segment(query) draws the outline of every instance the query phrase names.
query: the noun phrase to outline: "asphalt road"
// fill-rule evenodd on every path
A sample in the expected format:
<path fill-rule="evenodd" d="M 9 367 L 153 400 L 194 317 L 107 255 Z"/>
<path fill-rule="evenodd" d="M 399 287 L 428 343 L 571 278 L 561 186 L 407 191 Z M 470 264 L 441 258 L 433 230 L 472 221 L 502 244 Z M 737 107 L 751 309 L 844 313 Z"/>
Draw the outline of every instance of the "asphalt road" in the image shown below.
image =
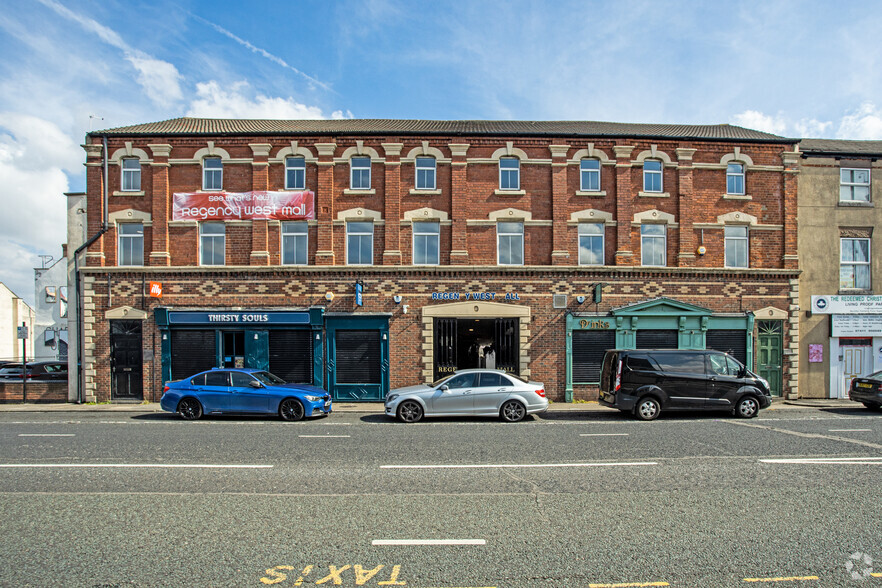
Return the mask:
<path fill-rule="evenodd" d="M 861 409 L 808 409 L 768 410 L 749 422 L 718 415 L 669 416 L 644 424 L 611 412 L 555 412 L 512 425 L 489 420 L 437 420 L 405 426 L 377 414 L 337 413 L 323 419 L 291 424 L 269 419 L 215 418 L 192 423 L 157 413 L 0 413 L 0 586 L 403 586 L 425 588 L 569 586 L 882 586 L 882 414 Z"/>

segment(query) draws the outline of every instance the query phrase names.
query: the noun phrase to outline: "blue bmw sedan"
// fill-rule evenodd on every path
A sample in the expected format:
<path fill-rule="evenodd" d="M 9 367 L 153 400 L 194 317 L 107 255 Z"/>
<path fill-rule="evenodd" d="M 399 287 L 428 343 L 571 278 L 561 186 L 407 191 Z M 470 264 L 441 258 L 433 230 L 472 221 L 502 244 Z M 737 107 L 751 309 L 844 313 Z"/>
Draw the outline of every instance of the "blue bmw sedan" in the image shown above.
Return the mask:
<path fill-rule="evenodd" d="M 165 385 L 160 404 L 163 410 L 177 413 L 183 418 L 189 420 L 199 419 L 203 414 L 277 414 L 285 421 L 296 421 L 307 417 L 328 415 L 332 410 L 332 402 L 328 393 L 323 389 L 312 385 L 288 383 L 269 372 L 255 369 L 229 369 L 215 368 L 182 380 L 169 382 Z"/>

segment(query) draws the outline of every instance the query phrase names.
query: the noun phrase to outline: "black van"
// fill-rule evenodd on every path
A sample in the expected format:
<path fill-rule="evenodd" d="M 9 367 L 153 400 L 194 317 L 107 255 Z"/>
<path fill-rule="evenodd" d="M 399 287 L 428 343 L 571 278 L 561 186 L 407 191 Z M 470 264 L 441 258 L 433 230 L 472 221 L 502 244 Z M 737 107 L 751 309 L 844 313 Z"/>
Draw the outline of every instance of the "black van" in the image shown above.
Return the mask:
<path fill-rule="evenodd" d="M 607 350 L 602 364 L 599 400 L 601 404 L 627 412 L 632 412 L 638 419 L 651 420 L 657 418 L 662 410 L 726 410 L 739 417 L 752 418 L 771 404 L 771 396 L 768 382 L 725 353 L 711 350 L 640 349 L 636 350 Z"/>

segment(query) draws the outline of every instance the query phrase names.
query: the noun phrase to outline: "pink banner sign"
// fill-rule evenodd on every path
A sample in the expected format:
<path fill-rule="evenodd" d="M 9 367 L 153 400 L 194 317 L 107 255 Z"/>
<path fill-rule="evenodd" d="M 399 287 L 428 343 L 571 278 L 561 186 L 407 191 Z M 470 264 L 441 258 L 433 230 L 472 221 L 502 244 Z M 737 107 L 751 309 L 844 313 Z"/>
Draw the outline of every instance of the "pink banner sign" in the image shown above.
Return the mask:
<path fill-rule="evenodd" d="M 314 193 L 310 191 L 284 192 L 263 191 L 238 193 L 224 192 L 173 193 L 173 205 L 172 220 L 177 221 L 185 220 L 196 221 L 223 220 L 307 220 L 315 218 L 314 207 Z"/>

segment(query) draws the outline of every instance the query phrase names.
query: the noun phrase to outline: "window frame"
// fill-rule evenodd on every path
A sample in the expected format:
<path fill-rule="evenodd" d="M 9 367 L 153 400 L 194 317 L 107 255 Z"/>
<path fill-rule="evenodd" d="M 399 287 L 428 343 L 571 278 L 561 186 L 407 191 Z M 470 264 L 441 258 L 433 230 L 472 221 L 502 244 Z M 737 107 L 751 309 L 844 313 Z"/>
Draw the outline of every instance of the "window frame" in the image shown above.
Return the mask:
<path fill-rule="evenodd" d="M 870 168 L 840 167 L 839 182 L 840 189 L 839 202 L 851 202 L 868 203 L 871 201 L 872 193 L 871 185 L 872 179 L 872 173 Z M 867 172 L 867 182 L 858 182 L 854 181 L 855 172 Z M 866 187 L 866 199 L 859 199 L 855 198 L 855 189 Z M 843 181 L 843 172 L 849 172 L 852 180 L 849 182 Z M 851 198 L 843 198 L 843 189 L 847 188 Z"/>
<path fill-rule="evenodd" d="M 499 190 L 506 191 L 516 191 L 520 190 L 520 158 L 513 156 L 499 157 L 498 170 L 499 168 Z M 513 176 L 515 180 L 515 186 L 504 187 L 503 177 L 508 178 L 509 182 Z M 503 168 L 503 162 L 512 162 L 510 161 L 516 162 L 517 165 L 513 168 Z"/>
<path fill-rule="evenodd" d="M 350 190 L 361 190 L 365 191 L 371 189 L 371 171 L 372 161 L 370 156 L 352 156 L 349 162 L 350 170 Z M 360 185 L 356 187 L 356 171 L 358 171 L 358 177 L 360 181 L 364 179 L 364 175 L 366 172 L 367 184 L 366 186 Z M 355 166 L 356 159 L 360 162 L 364 161 L 368 162 L 366 166 Z"/>
<path fill-rule="evenodd" d="M 140 159 L 136 157 L 125 157 L 120 160 L 121 176 L 121 183 L 120 185 L 121 191 L 128 192 L 137 192 L 141 191 L 141 166 Z M 127 170 L 126 166 L 127 162 L 136 162 L 137 165 L 133 168 Z M 127 176 L 130 180 L 130 183 L 135 185 L 127 187 Z"/>
<path fill-rule="evenodd" d="M 415 171 L 414 185 L 416 190 L 436 190 L 437 182 L 437 159 L 432 156 L 417 156 L 414 163 Z M 425 182 L 426 185 L 421 185 L 420 177 L 423 171 L 426 178 L 431 177 L 431 182 Z M 431 159 L 431 167 L 424 165 L 421 166 L 421 159 L 424 164 Z"/>
<path fill-rule="evenodd" d="M 872 237 L 840 237 L 839 290 L 855 290 L 868 291 L 872 289 Z M 854 248 L 853 246 L 855 242 L 866 242 L 867 261 L 844 260 L 846 242 L 851 242 L 852 246 L 852 258 L 854 255 Z M 866 267 L 866 286 L 861 285 L 857 285 L 857 267 Z M 851 267 L 851 286 L 843 285 L 843 270 L 847 267 Z"/>
<path fill-rule="evenodd" d="M 346 265 L 363 266 L 370 266 L 374 265 L 374 254 L 373 250 L 374 244 L 374 223 L 371 221 L 346 221 Z M 369 236 L 370 242 L 370 261 L 367 263 L 358 263 L 351 261 L 350 256 L 351 243 L 350 240 L 351 237 L 358 237 L 359 251 L 362 249 L 362 239 Z M 366 232 L 358 232 L 351 230 L 357 225 L 370 225 L 371 228 L 370 233 Z"/>
<path fill-rule="evenodd" d="M 587 192 L 601 192 L 601 163 L 599 159 L 595 158 L 582 158 L 580 161 L 580 191 Z M 590 178 L 595 175 L 596 173 L 596 188 L 593 188 L 586 184 L 586 176 Z M 587 162 L 593 162 L 597 165 L 596 169 L 586 169 L 582 166 Z"/>
<path fill-rule="evenodd" d="M 724 267 L 742 269 L 749 268 L 750 264 L 750 240 L 750 233 L 748 225 L 726 225 L 724 228 Z M 744 265 L 732 265 L 729 263 L 730 253 L 730 242 L 734 248 L 737 243 L 744 243 Z M 729 230 L 743 229 L 745 235 L 741 236 L 729 235 Z"/>
<path fill-rule="evenodd" d="M 223 159 L 218 156 L 209 156 L 202 159 L 202 191 L 223 191 Z M 209 161 L 214 162 L 219 162 L 219 167 L 209 167 L 206 165 Z M 212 182 L 208 182 L 209 178 L 211 178 Z M 217 186 L 215 186 L 215 180 L 217 180 Z"/>
<path fill-rule="evenodd" d="M 746 194 L 746 188 L 745 167 L 743 163 L 739 162 L 731 162 L 727 164 L 726 181 L 726 193 L 730 195 L 740 195 L 742 196 Z M 733 171 L 732 167 L 738 167 L 739 171 Z M 736 183 L 733 190 L 732 182 Z M 740 181 L 740 190 L 738 185 L 737 185 Z"/>
<path fill-rule="evenodd" d="M 226 238 L 225 223 L 222 221 L 207 221 L 199 223 L 199 265 L 209 267 L 217 267 L 226 265 Z M 221 263 L 205 263 L 204 255 L 206 254 L 205 241 L 209 240 L 213 243 L 219 239 L 221 246 Z M 208 233 L 204 232 L 207 227 L 223 227 L 223 233 Z M 213 257 L 216 256 L 215 246 L 212 246 Z"/>
<path fill-rule="evenodd" d="M 305 157 L 301 156 L 287 156 L 285 159 L 285 190 L 306 190 L 306 164 Z M 292 172 L 295 180 L 300 179 L 299 183 L 295 181 L 293 184 L 288 180 L 291 178 Z M 291 163 L 298 160 L 303 165 L 293 166 Z"/>
<path fill-rule="evenodd" d="M 605 266 L 605 223 L 601 222 L 579 222 L 577 230 L 578 265 L 583 266 Z M 583 237 L 589 239 L 590 243 L 599 238 L 600 246 L 600 263 L 589 263 L 583 260 L 583 253 L 582 241 Z M 583 233 L 583 229 L 590 226 L 599 227 L 599 232 L 595 233 Z M 592 248 L 589 250 L 594 254 L 594 249 Z"/>
<path fill-rule="evenodd" d="M 524 253 L 525 239 L 525 229 L 523 221 L 500 221 L 496 223 L 497 240 L 497 265 L 506 266 L 521 266 L 525 265 Z M 508 252 L 511 253 L 512 249 L 511 244 L 519 236 L 520 254 L 520 263 L 516 263 L 511 261 L 505 263 L 502 259 L 503 246 L 502 241 L 504 238 L 508 244 Z M 500 230 L 503 225 L 519 225 L 520 231 L 509 231 L 503 232 Z"/>
<path fill-rule="evenodd" d="M 144 266 L 144 225 L 140 222 L 127 222 L 117 224 L 117 266 L 132 267 L 139 267 Z M 124 241 L 132 245 L 135 241 L 140 241 L 140 263 L 133 263 L 133 255 L 127 264 L 124 262 L 125 256 L 123 251 L 129 251 L 130 255 L 134 250 L 134 246 L 127 249 L 123 246 Z M 140 235 L 127 235 L 124 231 L 131 227 L 140 227 Z"/>
<path fill-rule="evenodd" d="M 282 221 L 280 230 L 281 265 L 309 265 L 309 229 L 307 221 Z M 291 240 L 293 244 L 293 252 L 294 260 L 286 260 L 287 251 L 286 240 Z M 302 249 L 303 262 L 296 261 Z M 289 230 L 295 228 L 303 230 Z"/>
<path fill-rule="evenodd" d="M 643 163 L 643 191 L 649 193 L 663 193 L 664 189 L 664 181 L 663 177 L 664 165 L 664 161 L 657 159 L 646 159 Z M 659 186 L 657 190 L 647 185 L 648 178 L 654 178 L 657 177 Z M 647 164 L 656 164 L 659 166 L 659 170 L 648 169 Z"/>
<path fill-rule="evenodd" d="M 643 223 L 640 225 L 641 237 L 641 266 L 650 267 L 667 267 L 667 225 L 659 223 Z M 661 240 L 662 244 L 661 255 L 662 259 L 660 264 L 652 263 L 647 263 L 646 257 L 647 253 L 646 240 L 656 241 L 654 240 Z M 664 233 L 660 235 L 652 234 L 644 234 L 644 228 L 661 227 Z"/>
<path fill-rule="evenodd" d="M 412 224 L 412 265 L 429 266 L 435 266 L 440 265 L 440 221 L 414 221 Z M 421 237 L 427 242 L 434 237 L 436 244 L 435 250 L 436 252 L 436 259 L 430 262 L 420 263 L 417 259 L 417 244 Z M 437 230 L 433 231 L 418 230 L 418 228 L 425 229 L 427 225 L 431 225 Z M 428 247 L 425 247 L 426 251 L 428 251 Z"/>

